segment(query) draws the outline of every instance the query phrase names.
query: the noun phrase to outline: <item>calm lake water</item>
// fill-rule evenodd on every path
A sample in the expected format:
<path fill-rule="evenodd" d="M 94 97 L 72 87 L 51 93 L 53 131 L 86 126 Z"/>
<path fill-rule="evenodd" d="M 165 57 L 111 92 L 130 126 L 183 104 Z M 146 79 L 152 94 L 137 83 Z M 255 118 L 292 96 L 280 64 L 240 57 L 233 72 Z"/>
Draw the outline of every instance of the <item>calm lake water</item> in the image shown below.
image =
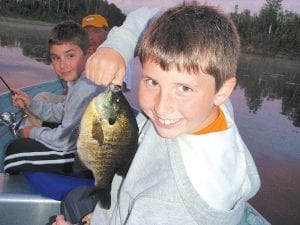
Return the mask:
<path fill-rule="evenodd" d="M 273 224 L 284 225 L 298 225 L 300 220 L 300 99 L 300 61 L 295 61 L 243 54 L 240 58 L 238 70 L 238 85 L 231 98 L 234 108 L 237 125 L 256 162 L 262 181 L 262 186 L 258 193 L 250 202 L 263 216 Z M 50 26 L 34 25 L 4 21 L 0 19 L 0 73 L 12 87 L 17 88 L 56 79 L 56 75 L 52 71 L 51 66 L 47 65 L 46 41 Z M 132 64 L 133 77 L 132 82 L 132 91 L 127 93 L 127 97 L 133 106 L 138 107 L 137 92 L 138 81 L 141 68 L 136 58 Z M 4 85 L 0 82 L 0 94 L 7 91 Z"/>

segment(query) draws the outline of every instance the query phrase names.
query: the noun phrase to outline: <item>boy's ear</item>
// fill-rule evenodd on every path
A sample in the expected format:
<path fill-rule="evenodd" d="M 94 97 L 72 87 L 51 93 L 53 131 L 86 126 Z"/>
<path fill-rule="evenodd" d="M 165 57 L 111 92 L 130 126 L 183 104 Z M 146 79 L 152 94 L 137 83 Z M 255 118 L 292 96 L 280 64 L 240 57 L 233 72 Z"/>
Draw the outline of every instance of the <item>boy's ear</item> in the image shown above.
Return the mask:
<path fill-rule="evenodd" d="M 218 106 L 224 103 L 230 96 L 236 85 L 236 77 L 231 77 L 224 81 L 224 82 L 222 86 L 216 94 L 215 94 L 214 99 L 214 103 L 217 107 Z"/>

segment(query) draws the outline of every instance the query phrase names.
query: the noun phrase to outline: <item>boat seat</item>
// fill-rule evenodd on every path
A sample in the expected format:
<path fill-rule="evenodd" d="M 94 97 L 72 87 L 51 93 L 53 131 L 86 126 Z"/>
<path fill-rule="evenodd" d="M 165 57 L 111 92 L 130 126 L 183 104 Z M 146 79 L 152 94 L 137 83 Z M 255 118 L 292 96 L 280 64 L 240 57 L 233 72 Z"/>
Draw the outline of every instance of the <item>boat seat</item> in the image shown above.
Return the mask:
<path fill-rule="evenodd" d="M 51 225 L 57 215 L 60 214 L 60 201 L 54 200 L 50 198 L 46 197 L 42 195 L 21 175 L 11 175 L 3 173 L 0 173 L 0 224 L 19 225 Z"/>

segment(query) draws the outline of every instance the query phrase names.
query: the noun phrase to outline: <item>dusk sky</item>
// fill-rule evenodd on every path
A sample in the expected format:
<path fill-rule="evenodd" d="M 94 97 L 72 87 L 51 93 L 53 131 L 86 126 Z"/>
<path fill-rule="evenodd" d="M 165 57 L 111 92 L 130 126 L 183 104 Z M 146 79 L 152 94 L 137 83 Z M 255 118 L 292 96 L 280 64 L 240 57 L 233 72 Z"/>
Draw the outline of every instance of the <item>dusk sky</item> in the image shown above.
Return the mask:
<path fill-rule="evenodd" d="M 200 2 L 220 6 L 225 12 L 229 13 L 234 11 L 235 4 L 239 6 L 239 13 L 245 9 L 249 9 L 252 15 L 259 12 L 261 8 L 266 2 L 265 0 L 202 0 L 198 2 Z M 116 4 L 125 14 L 139 7 L 144 6 L 160 6 L 168 8 L 177 4 L 184 0 L 108 0 L 108 2 Z M 282 5 L 284 10 L 288 10 L 300 14 L 300 0 L 283 0 Z"/>

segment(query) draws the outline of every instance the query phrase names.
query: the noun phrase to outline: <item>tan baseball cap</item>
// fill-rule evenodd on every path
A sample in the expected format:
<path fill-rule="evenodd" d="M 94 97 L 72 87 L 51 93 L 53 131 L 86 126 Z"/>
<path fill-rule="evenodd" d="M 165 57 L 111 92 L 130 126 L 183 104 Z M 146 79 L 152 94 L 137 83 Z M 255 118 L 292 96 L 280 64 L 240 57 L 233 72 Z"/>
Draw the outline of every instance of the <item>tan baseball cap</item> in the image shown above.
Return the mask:
<path fill-rule="evenodd" d="M 108 28 L 108 24 L 106 19 L 102 16 L 99 14 L 92 14 L 87 16 L 82 19 L 82 26 L 83 28 L 87 26 L 92 26 L 97 27 L 99 28 L 104 27 Z"/>

